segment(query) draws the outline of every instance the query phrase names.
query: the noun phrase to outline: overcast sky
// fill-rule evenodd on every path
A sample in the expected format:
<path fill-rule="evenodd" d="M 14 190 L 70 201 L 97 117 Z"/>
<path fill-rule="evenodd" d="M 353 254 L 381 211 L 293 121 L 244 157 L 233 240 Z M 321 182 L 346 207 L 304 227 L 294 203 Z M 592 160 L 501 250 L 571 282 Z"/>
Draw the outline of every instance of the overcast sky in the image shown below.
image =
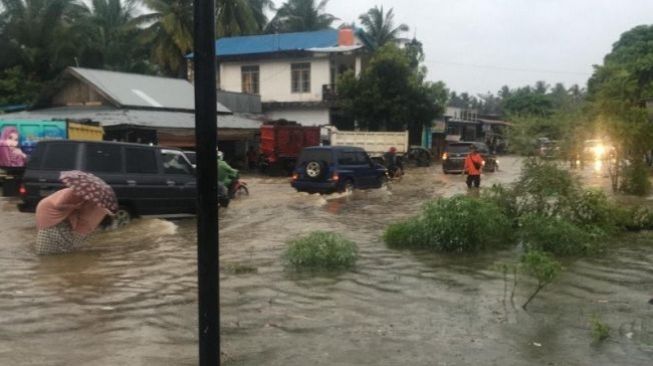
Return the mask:
<path fill-rule="evenodd" d="M 540 79 L 550 84 L 562 82 L 568 87 L 575 83 L 583 87 L 591 74 L 593 64 L 601 64 L 604 57 L 623 32 L 642 24 L 653 24 L 653 0 L 330 0 L 326 11 L 346 22 L 358 21 L 358 16 L 376 5 L 383 5 L 385 9 L 394 8 L 396 23 L 406 23 L 412 29 L 407 35 L 411 37 L 415 34 L 423 43 L 430 80 L 443 80 L 449 88 L 458 92 L 483 93 L 490 91 L 494 93 L 503 85 L 515 87 L 533 84 Z M 284 1 L 276 0 L 275 4 L 279 5 Z"/>

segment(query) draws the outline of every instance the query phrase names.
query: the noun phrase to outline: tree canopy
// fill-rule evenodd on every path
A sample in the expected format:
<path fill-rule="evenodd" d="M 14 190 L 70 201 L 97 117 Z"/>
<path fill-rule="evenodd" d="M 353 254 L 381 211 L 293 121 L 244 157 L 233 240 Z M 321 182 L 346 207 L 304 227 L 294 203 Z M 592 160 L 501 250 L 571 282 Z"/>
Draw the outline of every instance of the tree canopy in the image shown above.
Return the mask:
<path fill-rule="evenodd" d="M 396 131 L 408 129 L 414 132 L 421 130 L 422 126 L 429 124 L 437 117 L 443 113 L 448 93 L 443 83 L 422 82 L 415 71 L 410 65 L 410 59 L 406 53 L 392 44 L 388 44 L 377 51 L 358 79 L 351 71 L 341 77 L 338 84 L 339 104 L 357 123 L 359 128 L 375 131 L 382 130 Z"/>
<path fill-rule="evenodd" d="M 382 47 L 388 43 L 396 40 L 402 32 L 407 32 L 410 28 L 405 24 L 401 24 L 396 27 L 394 25 L 394 16 L 393 7 L 384 13 L 383 6 L 376 6 L 368 10 L 367 13 L 360 15 L 359 19 L 367 35 L 374 43 L 376 47 Z"/>
<path fill-rule="evenodd" d="M 325 12 L 326 6 L 329 0 L 322 0 L 318 2 L 315 0 L 287 0 L 279 9 L 273 19 L 271 20 L 266 29 L 268 33 L 278 33 L 297 32 L 322 30 L 330 27 L 337 18 L 331 14 Z"/>

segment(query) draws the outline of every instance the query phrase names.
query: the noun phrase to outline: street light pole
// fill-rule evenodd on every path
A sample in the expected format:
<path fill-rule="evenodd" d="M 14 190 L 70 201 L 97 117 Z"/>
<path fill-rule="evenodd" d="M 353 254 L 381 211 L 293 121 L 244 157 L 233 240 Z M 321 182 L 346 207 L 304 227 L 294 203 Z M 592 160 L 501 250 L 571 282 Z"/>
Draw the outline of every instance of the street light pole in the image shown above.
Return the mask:
<path fill-rule="evenodd" d="M 199 362 L 199 366 L 220 365 L 219 275 L 217 177 L 217 116 L 215 30 L 215 0 L 194 0 L 194 51 L 195 123 L 197 162 L 197 187 L 198 197 L 197 202 L 198 282 Z"/>

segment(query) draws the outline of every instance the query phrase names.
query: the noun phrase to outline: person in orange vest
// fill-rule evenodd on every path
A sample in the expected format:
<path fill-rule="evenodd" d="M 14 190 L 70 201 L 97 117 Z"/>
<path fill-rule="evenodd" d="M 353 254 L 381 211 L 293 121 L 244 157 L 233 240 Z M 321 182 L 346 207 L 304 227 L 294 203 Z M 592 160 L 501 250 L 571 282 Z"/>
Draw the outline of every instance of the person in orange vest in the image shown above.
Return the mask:
<path fill-rule="evenodd" d="M 484 161 L 481 155 L 478 153 L 477 148 L 473 143 L 470 147 L 470 151 L 466 158 L 464 162 L 464 173 L 467 174 L 466 185 L 467 183 L 468 188 L 472 188 L 472 184 L 475 188 L 479 188 L 480 182 L 481 169 L 484 164 Z"/>

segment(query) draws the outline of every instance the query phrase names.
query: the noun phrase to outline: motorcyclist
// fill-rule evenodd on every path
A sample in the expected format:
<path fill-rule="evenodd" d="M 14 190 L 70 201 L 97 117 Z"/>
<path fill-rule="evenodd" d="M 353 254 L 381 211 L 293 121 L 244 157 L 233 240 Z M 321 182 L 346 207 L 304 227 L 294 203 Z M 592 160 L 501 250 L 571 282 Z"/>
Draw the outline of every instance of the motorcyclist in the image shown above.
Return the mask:
<path fill-rule="evenodd" d="M 403 173 L 403 165 L 401 161 L 400 157 L 398 157 L 396 153 L 397 150 L 394 146 L 389 148 L 389 149 L 384 155 L 384 159 L 386 167 L 391 177 L 401 176 Z"/>
<path fill-rule="evenodd" d="M 221 151 L 218 151 L 218 182 L 226 187 L 230 193 L 232 189 L 232 185 L 237 179 L 239 174 L 238 170 L 234 169 L 223 159 L 225 157 Z"/>

